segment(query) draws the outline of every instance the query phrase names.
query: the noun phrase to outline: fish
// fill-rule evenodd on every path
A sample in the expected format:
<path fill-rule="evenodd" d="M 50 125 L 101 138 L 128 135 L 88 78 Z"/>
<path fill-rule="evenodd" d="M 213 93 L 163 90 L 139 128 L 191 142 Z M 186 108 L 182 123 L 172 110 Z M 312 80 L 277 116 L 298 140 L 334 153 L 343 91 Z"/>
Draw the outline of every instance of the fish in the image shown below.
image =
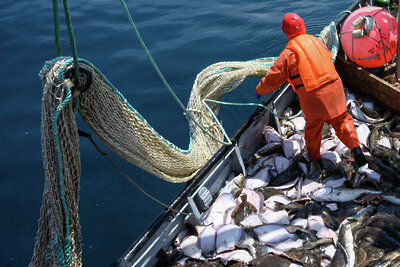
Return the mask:
<path fill-rule="evenodd" d="M 306 219 L 306 227 L 299 226 L 295 225 L 289 225 L 285 226 L 289 233 L 295 234 L 298 238 L 302 239 L 304 242 L 309 243 L 313 243 L 318 241 L 319 239 L 316 234 L 316 231 L 306 228 L 308 224 L 308 222 Z"/>
<path fill-rule="evenodd" d="M 356 199 L 362 195 L 369 194 L 374 194 L 378 195 L 383 193 L 381 191 L 377 191 L 365 189 L 353 189 L 342 187 L 343 188 L 324 187 L 319 189 L 318 189 L 311 194 L 311 198 L 316 201 L 321 202 L 344 202 L 351 201 Z"/>
<path fill-rule="evenodd" d="M 247 195 L 247 199 L 246 197 L 247 202 L 253 206 L 256 210 L 256 212 L 259 212 L 261 209 L 263 205 L 264 199 L 263 194 L 257 191 L 249 189 L 243 188 L 243 189 L 239 197 L 239 198 L 236 199 L 236 203 L 239 205 L 242 201 L 242 195 Z"/>
<path fill-rule="evenodd" d="M 286 205 L 290 204 L 292 201 L 287 198 L 286 196 L 279 194 L 278 194 L 270 197 L 264 201 L 264 206 L 269 209 L 271 210 L 275 210 L 277 205 L 277 203 L 282 203 L 280 204 Z"/>
<path fill-rule="evenodd" d="M 241 201 L 233 211 L 232 210 L 231 218 L 233 218 L 236 224 L 240 224 L 240 222 L 250 215 L 257 212 L 258 211 L 256 207 L 252 204 L 248 202 L 247 201 L 247 196 L 248 195 L 244 194 L 240 196 L 241 200 Z"/>
<path fill-rule="evenodd" d="M 298 133 L 299 132 L 304 131 L 306 123 L 305 120 L 306 119 L 302 116 L 300 116 L 290 120 L 286 120 L 283 124 L 284 126 L 288 126 L 292 128 L 294 132 Z"/>
<path fill-rule="evenodd" d="M 274 166 L 274 157 L 272 156 L 266 156 L 259 159 L 252 165 L 248 165 L 246 169 L 247 175 L 247 177 L 250 177 L 257 173 L 260 169 L 268 167 L 269 168 L 275 167 Z"/>
<path fill-rule="evenodd" d="M 372 155 L 373 155 L 380 158 L 381 159 L 391 167 L 397 171 L 399 174 L 400 172 L 400 155 L 391 149 L 385 146 L 379 145 L 381 144 L 376 144 L 371 150 Z"/>
<path fill-rule="evenodd" d="M 341 158 L 338 152 L 336 151 L 327 151 L 320 154 L 320 158 L 324 159 L 328 159 L 329 160 L 335 164 L 340 164 L 341 160 Z"/>
<path fill-rule="evenodd" d="M 299 248 L 301 249 L 294 249 L 287 251 L 284 252 L 284 255 L 289 258 L 293 261 L 303 264 L 299 266 L 316 267 L 320 267 L 321 265 L 321 255 L 319 249 L 305 249 Z"/>
<path fill-rule="evenodd" d="M 365 114 L 369 117 L 373 119 L 378 119 L 379 117 L 379 116 L 378 112 L 373 109 L 373 104 L 372 102 L 366 103 L 368 102 L 363 102 L 359 99 L 357 100 L 360 104 L 360 108 L 364 114 Z"/>
<path fill-rule="evenodd" d="M 224 265 L 226 265 L 231 261 L 241 262 L 245 264 L 249 264 L 253 259 L 253 258 L 247 250 L 239 249 L 237 250 L 225 252 L 219 254 L 214 258 L 220 259 Z"/>
<path fill-rule="evenodd" d="M 318 240 L 314 242 L 310 242 L 304 243 L 303 248 L 306 249 L 313 249 L 317 247 L 327 245 L 334 244 L 333 239 L 331 238 L 324 238 L 320 239 L 316 239 Z"/>
<path fill-rule="evenodd" d="M 346 172 L 344 168 L 339 165 L 336 164 L 330 160 L 324 158 L 320 158 L 319 161 L 323 178 L 328 178 L 328 177 L 336 179 L 339 179 L 346 176 Z"/>
<path fill-rule="evenodd" d="M 267 209 L 262 213 L 260 214 L 261 216 L 261 220 L 262 220 L 264 224 L 280 224 L 285 225 L 289 224 L 289 216 L 287 211 L 285 210 L 275 211 Z"/>
<path fill-rule="evenodd" d="M 302 247 L 303 243 L 303 241 L 304 240 L 300 239 L 295 240 L 289 239 L 286 240 L 281 242 L 274 246 L 274 249 L 282 251 L 287 251 L 292 249 L 296 249 Z"/>
<path fill-rule="evenodd" d="M 267 224 L 269 225 L 265 225 L 254 228 L 253 230 L 257 236 L 259 241 L 265 244 L 266 245 L 275 245 L 280 242 L 284 241 L 288 239 L 296 239 L 296 235 L 294 234 L 289 233 L 287 229 L 282 225 L 278 224 Z"/>
<path fill-rule="evenodd" d="M 304 179 L 303 182 L 301 189 L 301 194 L 304 195 L 309 195 L 316 190 L 324 186 L 323 185 L 323 184 L 318 182 L 311 179 Z"/>
<path fill-rule="evenodd" d="M 244 239 L 245 235 L 244 230 L 240 227 L 236 225 L 230 224 L 226 225 L 223 225 L 219 226 L 216 230 L 216 253 L 219 254 L 226 251 L 230 251 L 235 249 L 235 245 L 236 245 Z"/>
<path fill-rule="evenodd" d="M 366 123 L 362 124 L 356 128 L 356 132 L 360 143 L 361 144 L 364 146 L 368 147 L 368 138 L 371 132 Z"/>
<path fill-rule="evenodd" d="M 400 264 L 400 249 L 396 249 L 396 250 L 389 252 L 384 255 L 376 262 L 376 266 L 394 266 L 392 267 L 399 266 Z"/>
<path fill-rule="evenodd" d="M 285 257 L 283 257 L 276 255 L 275 255 L 268 253 L 269 254 L 265 254 L 259 257 L 254 260 L 254 266 L 259 267 L 269 266 L 270 267 L 289 267 L 292 263 L 293 262 Z"/>
<path fill-rule="evenodd" d="M 355 243 L 353 239 L 352 229 L 351 228 L 350 224 L 346 223 L 348 224 L 342 224 L 340 229 L 339 230 L 338 241 L 343 247 L 346 253 L 345 252 L 346 260 L 346 267 L 354 267 L 356 264 L 356 253 L 354 247 L 355 247 Z"/>
<path fill-rule="evenodd" d="M 214 252 L 215 252 L 216 246 L 215 248 L 216 236 L 216 230 L 211 226 L 206 226 L 200 233 L 198 236 L 198 244 L 201 250 L 204 255 L 208 255 Z"/>
<path fill-rule="evenodd" d="M 233 195 L 229 193 L 221 193 L 216 199 L 211 206 L 202 216 L 203 223 L 206 225 L 213 224 L 214 228 L 215 227 L 224 223 L 224 215 L 227 210 L 231 207 L 236 207 L 236 202 Z"/>
<path fill-rule="evenodd" d="M 331 261 L 337 249 L 336 248 L 333 244 L 330 245 L 321 247 L 321 253 L 323 257 L 328 257 Z M 329 240 L 331 240 L 330 238 Z"/>
<path fill-rule="evenodd" d="M 308 201 L 303 207 L 296 212 L 294 213 L 294 217 L 292 218 L 302 218 L 306 219 L 310 215 L 320 214 L 324 211 L 329 212 L 329 209 L 320 203 L 312 201 Z"/>
<path fill-rule="evenodd" d="M 253 228 L 259 226 L 263 225 L 264 223 L 262 219 L 260 214 L 256 213 L 257 214 L 251 214 L 249 215 L 238 223 L 239 225 L 245 229 Z"/>
<path fill-rule="evenodd" d="M 267 186 L 270 180 L 269 169 L 267 166 L 266 168 L 259 169 L 257 173 L 252 176 L 247 178 L 244 183 L 244 188 L 251 189 Z"/>
<path fill-rule="evenodd" d="M 383 136 L 380 140 L 379 138 L 378 145 L 379 145 L 383 146 L 389 149 L 393 148 L 392 147 L 392 143 L 391 138 L 387 137 L 388 136 Z"/>
<path fill-rule="evenodd" d="M 319 180 L 319 177 L 320 179 L 322 173 L 321 168 L 321 167 L 318 162 L 319 161 L 314 161 L 310 163 L 310 168 L 309 172 L 306 177 L 309 179 L 314 180 Z"/>
<path fill-rule="evenodd" d="M 396 228 L 400 230 L 400 221 L 397 217 L 397 216 L 385 213 L 376 213 L 376 214 L 372 216 L 365 219 L 365 225 L 370 225 L 379 221 L 381 221 Z"/>
<path fill-rule="evenodd" d="M 263 131 L 263 133 L 265 140 L 267 144 L 273 142 L 282 142 L 282 138 L 279 134 L 274 128 L 270 126 L 266 126 Z"/>
<path fill-rule="evenodd" d="M 381 138 L 381 134 L 378 127 L 373 127 L 370 131 L 367 138 L 366 142 L 366 146 L 371 149 L 378 143 L 380 138 Z"/>
<path fill-rule="evenodd" d="M 378 183 L 380 182 L 381 178 L 381 174 L 369 168 L 368 169 L 368 165 L 366 165 L 359 168 L 358 171 L 361 174 L 363 174 L 368 177 L 373 179 Z"/>
<path fill-rule="evenodd" d="M 276 176 L 272 178 L 271 179 L 269 185 L 270 186 L 279 186 L 287 183 L 297 178 L 302 174 L 302 170 L 299 168 L 298 163 L 298 157 L 295 157 L 292 161 L 290 165 L 284 170 Z"/>
<path fill-rule="evenodd" d="M 372 215 L 375 211 L 375 207 L 371 205 L 369 205 L 365 207 L 361 209 L 360 209 L 352 215 L 350 216 L 346 216 L 347 218 L 343 220 L 340 226 L 339 225 L 339 230 L 342 226 L 343 225 L 348 224 L 355 221 L 362 221 Z"/>
<path fill-rule="evenodd" d="M 386 250 L 390 250 L 394 248 L 400 248 L 400 241 L 396 240 L 389 235 L 385 230 L 380 228 L 369 226 L 364 226 L 354 231 L 354 239 L 356 243 L 357 244 L 358 244 L 365 240 L 369 243 L 374 244 L 374 246 L 385 249 Z"/>
<path fill-rule="evenodd" d="M 350 102 L 347 107 L 348 110 L 351 115 L 356 119 L 360 121 L 369 123 L 373 124 L 381 122 L 386 120 L 390 117 L 391 113 L 390 112 L 386 112 L 383 116 L 382 118 L 378 118 L 376 119 L 368 117 L 361 109 L 359 105 L 356 101 L 350 101 Z"/>
<path fill-rule="evenodd" d="M 331 137 L 332 137 L 334 129 L 333 131 L 333 128 L 326 122 L 324 122 L 321 134 L 321 138 L 322 140 L 327 139 Z"/>
<path fill-rule="evenodd" d="M 188 236 L 182 241 L 180 245 L 180 249 L 185 256 L 195 259 L 205 260 L 205 259 L 202 254 L 201 248 L 198 245 L 198 237 L 193 235 L 189 235 L 191 236 Z"/>
<path fill-rule="evenodd" d="M 245 233 L 245 236 L 243 240 L 236 245 L 236 249 L 244 249 L 248 251 L 253 258 L 256 257 L 257 254 L 255 246 L 256 242 L 258 242 L 253 236 L 248 233 Z"/>
<path fill-rule="evenodd" d="M 366 160 L 367 158 L 368 163 L 368 167 L 382 175 L 382 178 L 386 179 L 394 183 L 399 183 L 400 181 L 400 175 L 395 169 L 388 165 L 384 163 L 381 159 L 374 157 L 366 155 L 365 156 Z"/>
<path fill-rule="evenodd" d="M 280 190 L 274 187 L 270 187 L 265 186 L 267 187 L 255 188 L 254 190 L 261 193 L 263 195 L 264 199 L 267 199 L 274 195 L 283 195 L 283 192 Z"/>
<path fill-rule="evenodd" d="M 324 222 L 321 216 L 317 215 L 309 215 L 307 219 L 308 225 L 308 229 L 317 231 L 317 237 L 322 238 L 332 238 L 333 241 L 336 245 L 337 240 L 337 236 L 333 230 L 325 226 Z"/>
<path fill-rule="evenodd" d="M 323 184 L 324 187 L 331 187 L 336 188 L 341 187 L 343 186 L 346 179 L 344 178 L 341 178 L 337 179 L 326 179 Z"/>
<path fill-rule="evenodd" d="M 328 138 L 323 140 L 322 140 L 321 144 L 320 151 L 321 154 L 325 152 L 335 150 L 335 149 L 338 145 L 336 139 L 332 138 Z"/>
<path fill-rule="evenodd" d="M 282 149 L 282 142 L 271 142 L 258 149 L 254 155 L 254 158 L 257 159 L 267 156 L 272 154 L 277 153 Z"/>
<path fill-rule="evenodd" d="M 307 226 L 307 219 L 301 218 L 295 218 L 297 219 L 293 219 L 290 223 L 291 226 L 298 226 L 304 228 L 308 227 Z"/>
<path fill-rule="evenodd" d="M 274 157 L 275 169 L 277 172 L 279 174 L 286 170 L 287 170 L 290 165 L 290 160 L 282 156 L 276 156 Z"/>

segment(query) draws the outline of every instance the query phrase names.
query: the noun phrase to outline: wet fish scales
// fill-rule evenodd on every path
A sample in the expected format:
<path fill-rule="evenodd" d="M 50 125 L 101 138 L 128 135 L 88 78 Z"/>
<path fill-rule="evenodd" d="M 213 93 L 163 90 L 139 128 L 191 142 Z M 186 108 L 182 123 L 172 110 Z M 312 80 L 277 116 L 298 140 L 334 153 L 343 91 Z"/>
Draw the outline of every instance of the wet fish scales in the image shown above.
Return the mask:
<path fill-rule="evenodd" d="M 363 228 L 355 231 L 354 234 L 354 239 L 356 243 L 357 244 L 361 243 L 362 240 L 366 240 L 370 242 L 373 242 L 373 245 L 378 247 L 383 248 L 388 251 L 391 251 L 395 249 L 400 248 L 400 242 L 389 236 L 387 232 L 382 229 L 376 227 L 368 226 L 364 226 Z"/>
<path fill-rule="evenodd" d="M 294 159 L 291 164 L 286 170 L 279 174 L 275 177 L 270 180 L 269 186 L 279 186 L 287 183 L 295 179 L 301 175 L 302 174 L 302 170 L 299 168 L 297 159 Z"/>
<path fill-rule="evenodd" d="M 395 183 L 398 183 L 400 180 L 400 174 L 398 174 L 396 170 L 386 164 L 381 160 L 377 158 L 371 156 L 365 155 L 366 158 L 368 162 L 368 166 L 373 170 L 379 173 L 386 179 Z"/>
<path fill-rule="evenodd" d="M 286 255 L 294 261 L 299 262 L 304 266 L 312 267 L 316 267 L 321 266 L 321 258 L 322 260 L 321 253 L 319 247 L 318 248 L 310 249 L 293 249 L 285 252 L 285 256 Z"/>
<path fill-rule="evenodd" d="M 257 267 L 266 267 L 264 266 L 273 267 L 288 267 L 292 262 L 290 260 L 280 256 L 268 254 L 266 254 L 254 260 L 254 265 Z"/>
<path fill-rule="evenodd" d="M 391 167 L 395 169 L 399 174 L 400 172 L 400 157 L 397 152 L 396 152 L 391 149 L 381 145 L 377 144 L 372 148 L 371 153 L 375 156 L 380 158 Z"/>
<path fill-rule="evenodd" d="M 254 156 L 256 159 L 270 155 L 276 153 L 283 152 L 282 147 L 282 143 L 278 142 L 271 142 L 262 147 L 258 150 L 256 152 Z"/>

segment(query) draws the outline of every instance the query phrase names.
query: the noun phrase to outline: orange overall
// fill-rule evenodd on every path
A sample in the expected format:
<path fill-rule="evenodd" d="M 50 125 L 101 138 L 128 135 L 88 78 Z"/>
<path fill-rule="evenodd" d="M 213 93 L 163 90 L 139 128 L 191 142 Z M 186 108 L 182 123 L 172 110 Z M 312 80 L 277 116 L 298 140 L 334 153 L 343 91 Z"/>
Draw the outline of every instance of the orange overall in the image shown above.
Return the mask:
<path fill-rule="evenodd" d="M 308 154 L 311 161 L 317 160 L 320 156 L 321 134 L 324 122 L 329 123 L 334 129 L 338 138 L 352 151 L 355 148 L 360 146 L 352 117 L 346 110 L 346 101 L 342 82 L 334 67 L 332 61 L 330 52 L 319 38 L 306 34 L 302 34 L 290 39 L 287 46 L 282 52 L 275 63 L 270 69 L 269 74 L 262 78 L 256 89 L 258 95 L 266 94 L 275 90 L 286 81 L 289 81 L 297 95 L 306 121 L 305 138 Z"/>

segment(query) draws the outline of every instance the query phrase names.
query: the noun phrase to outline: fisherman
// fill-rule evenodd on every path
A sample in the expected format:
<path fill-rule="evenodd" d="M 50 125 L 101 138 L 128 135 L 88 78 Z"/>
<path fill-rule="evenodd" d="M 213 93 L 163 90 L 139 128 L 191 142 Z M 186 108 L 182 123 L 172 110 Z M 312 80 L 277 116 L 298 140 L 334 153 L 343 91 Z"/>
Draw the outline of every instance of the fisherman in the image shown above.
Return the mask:
<path fill-rule="evenodd" d="M 321 134 L 324 122 L 329 123 L 334 129 L 337 136 L 350 150 L 358 167 L 365 165 L 367 161 L 360 147 L 352 116 L 347 113 L 345 96 L 342 82 L 334 66 L 331 53 L 322 40 L 314 36 L 306 34 L 306 28 L 303 19 L 298 15 L 294 13 L 287 13 L 284 17 L 282 23 L 282 29 L 288 39 L 288 43 L 266 76 L 262 78 L 256 89 L 257 98 L 259 99 L 261 95 L 269 93 L 275 90 L 284 82 L 288 81 L 298 96 L 300 104 L 302 110 L 306 121 L 305 134 L 306 145 L 310 161 L 314 162 L 320 158 Z"/>

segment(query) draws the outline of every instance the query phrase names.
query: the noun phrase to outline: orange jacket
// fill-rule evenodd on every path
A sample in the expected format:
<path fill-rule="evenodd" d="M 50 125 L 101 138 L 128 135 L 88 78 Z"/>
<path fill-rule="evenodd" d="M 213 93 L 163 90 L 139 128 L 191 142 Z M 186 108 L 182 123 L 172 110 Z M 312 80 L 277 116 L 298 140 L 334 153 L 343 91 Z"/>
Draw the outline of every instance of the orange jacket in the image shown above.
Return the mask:
<path fill-rule="evenodd" d="M 301 86 L 296 89 L 294 88 L 299 98 L 300 105 L 303 111 L 306 120 L 315 119 L 321 119 L 325 120 L 334 118 L 346 112 L 346 102 L 342 82 L 339 76 L 336 78 L 323 84 L 308 92 L 305 87 Z M 262 78 L 256 89 L 257 93 L 260 95 L 269 93 L 275 90 L 291 77 L 295 77 L 299 75 L 299 57 L 294 51 L 287 47 L 281 52 L 281 53 L 275 63 L 270 69 L 269 74 Z M 291 83 L 299 85 L 303 83 L 301 77 L 291 79 Z M 317 40 L 318 44 L 329 53 L 329 51 L 321 40 Z M 318 67 L 318 62 L 317 64 L 310 63 Z"/>
<path fill-rule="evenodd" d="M 314 36 L 306 34 L 302 34 L 290 40 L 286 47 L 294 51 L 299 58 L 299 62 L 298 67 L 303 84 L 307 91 L 310 91 L 330 81 L 336 80 L 339 76 L 335 69 L 330 52 L 323 43 L 322 44 L 320 39 Z M 289 81 L 293 85 L 289 76 Z"/>

